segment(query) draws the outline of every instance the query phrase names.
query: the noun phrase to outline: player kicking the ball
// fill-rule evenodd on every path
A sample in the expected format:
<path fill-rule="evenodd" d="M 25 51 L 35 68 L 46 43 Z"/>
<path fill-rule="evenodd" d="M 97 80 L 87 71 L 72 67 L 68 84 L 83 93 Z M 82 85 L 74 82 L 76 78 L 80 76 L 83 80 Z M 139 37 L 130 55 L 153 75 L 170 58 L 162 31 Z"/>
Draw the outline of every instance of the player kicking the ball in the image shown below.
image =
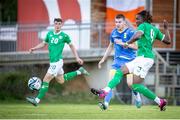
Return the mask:
<path fill-rule="evenodd" d="M 127 22 L 124 15 L 120 14 L 117 14 L 115 18 L 115 23 L 116 27 L 112 30 L 112 32 L 110 36 L 110 42 L 103 57 L 100 61 L 98 65 L 99 70 L 101 68 L 101 64 L 105 62 L 106 58 L 109 56 L 113 49 L 114 46 L 115 55 L 114 53 L 114 58 L 112 66 L 112 68 L 109 75 L 110 76 L 109 80 L 111 80 L 115 74 L 117 70 L 119 70 L 124 64 L 129 62 L 133 60 L 136 56 L 136 52 L 137 48 L 136 44 L 131 44 L 127 49 L 123 47 L 123 43 L 124 44 L 134 35 L 135 31 L 131 28 L 128 27 Z M 103 102 L 99 102 L 99 106 L 102 110 L 106 110 L 108 108 L 110 101 L 112 97 L 112 90 L 110 90 L 110 91 L 106 97 L 105 97 Z M 133 91 L 133 94 L 135 98 L 135 103 L 137 108 L 140 108 L 141 106 L 141 98 L 139 93 L 135 91 Z M 132 74 L 128 74 L 130 75 L 127 75 L 127 79 L 132 79 Z M 95 92 L 93 90 L 93 88 L 91 92 Z"/>
<path fill-rule="evenodd" d="M 65 44 L 68 44 L 72 51 L 75 57 L 77 62 L 81 65 L 83 64 L 83 60 L 79 58 L 78 54 L 68 35 L 65 33 L 61 31 L 62 23 L 62 19 L 60 18 L 55 18 L 54 21 L 54 31 L 49 31 L 46 36 L 45 40 L 36 46 L 30 49 L 30 52 L 32 52 L 37 49 L 39 49 L 47 45 L 48 45 L 49 55 L 50 61 L 50 65 L 48 70 L 43 80 L 43 82 L 38 94 L 37 97 L 33 98 L 34 97 L 27 97 L 26 100 L 31 103 L 35 106 L 37 106 L 40 101 L 45 95 L 48 90 L 50 81 L 54 78 L 55 78 L 58 83 L 62 84 L 66 81 L 72 80 L 75 77 L 82 74 L 86 75 L 90 75 L 89 74 L 83 67 L 80 67 L 78 70 L 64 74 L 63 65 L 63 61 L 62 54 L 64 47 Z"/>

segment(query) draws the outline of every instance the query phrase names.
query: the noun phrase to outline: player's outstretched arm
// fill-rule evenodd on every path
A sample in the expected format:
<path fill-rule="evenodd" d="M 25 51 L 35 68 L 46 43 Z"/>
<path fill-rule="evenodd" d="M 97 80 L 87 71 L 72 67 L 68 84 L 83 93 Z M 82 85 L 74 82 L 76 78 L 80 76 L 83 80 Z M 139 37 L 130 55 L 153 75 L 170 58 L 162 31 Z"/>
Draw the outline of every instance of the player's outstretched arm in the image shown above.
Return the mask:
<path fill-rule="evenodd" d="M 83 60 L 81 59 L 80 58 L 75 47 L 71 42 L 69 45 L 69 46 L 71 49 L 71 50 L 73 53 L 75 57 L 77 62 L 81 65 L 83 64 Z"/>
<path fill-rule="evenodd" d="M 98 66 L 99 70 L 101 68 L 101 64 L 104 63 L 104 62 L 110 54 L 112 52 L 113 48 L 113 43 L 110 42 L 108 46 L 102 59 L 99 61 Z"/>
<path fill-rule="evenodd" d="M 129 44 L 128 48 L 130 48 L 136 50 L 138 49 L 138 47 L 136 43 L 135 42 L 131 44 Z"/>
<path fill-rule="evenodd" d="M 127 47 L 126 44 L 128 43 L 121 42 L 123 41 L 115 40 L 115 43 L 120 45 L 126 48 L 130 48 L 136 50 L 138 49 L 138 47 L 135 42 L 130 44 L 129 43 Z"/>
<path fill-rule="evenodd" d="M 137 31 L 133 36 L 127 43 L 127 44 L 131 44 L 138 40 L 143 34 L 143 32 L 139 31 Z M 126 45 L 125 44 L 125 46 L 126 46 Z"/>
<path fill-rule="evenodd" d="M 171 39 L 168 27 L 168 23 L 165 19 L 163 22 L 164 32 L 165 32 L 165 36 L 163 40 L 164 43 L 166 44 L 170 44 L 171 43 Z"/>
<path fill-rule="evenodd" d="M 34 47 L 29 49 L 30 54 L 31 53 L 36 50 L 42 48 L 46 45 L 46 44 L 44 41 L 40 43 Z"/>

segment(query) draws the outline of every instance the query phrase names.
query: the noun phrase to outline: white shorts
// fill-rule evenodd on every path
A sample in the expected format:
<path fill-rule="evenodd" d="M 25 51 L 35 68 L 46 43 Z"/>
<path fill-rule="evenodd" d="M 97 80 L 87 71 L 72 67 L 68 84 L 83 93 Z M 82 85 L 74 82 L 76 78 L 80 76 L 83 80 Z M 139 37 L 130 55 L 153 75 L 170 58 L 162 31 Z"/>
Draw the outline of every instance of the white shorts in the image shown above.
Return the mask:
<path fill-rule="evenodd" d="M 140 78 L 145 78 L 149 70 L 153 65 L 154 64 L 154 60 L 150 58 L 146 58 L 142 56 L 137 56 L 139 57 L 136 57 L 133 61 L 126 63 L 126 65 L 129 71 L 129 73 L 132 73 L 136 75 L 142 77 Z"/>
<path fill-rule="evenodd" d="M 59 61 L 54 63 L 50 63 L 50 66 L 47 72 L 52 75 L 55 76 L 64 74 L 63 65 L 63 60 L 62 59 L 60 60 Z"/>

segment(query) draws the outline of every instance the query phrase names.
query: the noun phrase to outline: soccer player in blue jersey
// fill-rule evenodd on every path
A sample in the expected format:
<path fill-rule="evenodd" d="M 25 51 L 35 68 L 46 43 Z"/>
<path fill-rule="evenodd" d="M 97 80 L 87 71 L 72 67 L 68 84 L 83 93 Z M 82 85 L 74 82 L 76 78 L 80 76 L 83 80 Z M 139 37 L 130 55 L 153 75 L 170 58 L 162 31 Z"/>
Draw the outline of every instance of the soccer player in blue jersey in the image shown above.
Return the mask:
<path fill-rule="evenodd" d="M 137 47 L 135 44 L 131 44 L 129 48 L 128 49 L 124 48 L 123 49 L 123 44 L 127 42 L 134 34 L 135 31 L 131 28 L 130 29 L 126 23 L 127 22 L 125 19 L 124 15 L 120 14 L 117 14 L 115 18 L 115 23 L 116 27 L 112 30 L 112 32 L 110 36 L 110 42 L 103 57 L 100 61 L 98 65 L 99 70 L 100 69 L 102 64 L 110 54 L 114 48 L 115 53 L 114 56 L 113 65 L 112 63 L 112 68 L 109 75 L 110 76 L 109 80 L 111 80 L 116 72 L 116 70 L 120 69 L 124 64 L 131 61 L 136 57 L 136 53 Z M 99 106 L 102 110 L 106 110 L 108 108 L 110 101 L 112 97 L 112 90 L 111 90 L 108 95 L 104 98 L 104 102 L 99 102 Z M 141 101 L 140 94 L 137 92 L 133 92 L 136 101 L 135 102 L 137 107 L 140 108 L 141 106 Z M 127 77 L 128 79 L 132 79 L 132 75 L 129 74 Z"/>

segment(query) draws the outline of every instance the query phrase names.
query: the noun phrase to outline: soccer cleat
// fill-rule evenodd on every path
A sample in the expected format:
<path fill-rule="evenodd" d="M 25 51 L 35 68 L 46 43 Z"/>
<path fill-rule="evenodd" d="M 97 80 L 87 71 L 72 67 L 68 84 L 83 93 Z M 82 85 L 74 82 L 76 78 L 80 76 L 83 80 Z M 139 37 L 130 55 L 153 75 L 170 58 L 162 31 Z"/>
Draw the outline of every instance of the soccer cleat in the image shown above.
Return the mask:
<path fill-rule="evenodd" d="M 141 108 L 142 104 L 142 102 L 141 97 L 139 93 L 135 91 L 131 92 L 133 93 L 135 100 L 135 104 L 137 108 Z"/>
<path fill-rule="evenodd" d="M 102 99 L 109 93 L 104 91 L 105 90 L 99 90 L 92 88 L 91 87 L 91 92 L 95 95 L 99 96 L 100 99 Z"/>
<path fill-rule="evenodd" d="M 98 96 L 99 92 L 99 91 L 93 88 L 91 88 L 91 91 L 93 94 Z"/>
<path fill-rule="evenodd" d="M 166 99 L 160 99 L 160 106 L 159 104 L 160 111 L 165 111 L 166 110 L 165 106 L 166 108 L 167 103 Z"/>
<path fill-rule="evenodd" d="M 135 100 L 135 104 L 137 108 L 141 108 L 142 104 L 141 101 L 139 101 Z"/>
<path fill-rule="evenodd" d="M 35 106 L 39 105 L 38 104 L 35 100 L 35 98 L 31 97 L 26 97 L 26 100 L 30 103 Z"/>
<path fill-rule="evenodd" d="M 98 105 L 102 110 L 105 110 L 109 107 L 107 106 L 102 102 L 99 102 Z"/>
<path fill-rule="evenodd" d="M 86 68 L 81 67 L 77 70 L 80 71 L 82 74 L 87 75 L 91 75 L 87 72 L 88 71 L 84 69 Z"/>

